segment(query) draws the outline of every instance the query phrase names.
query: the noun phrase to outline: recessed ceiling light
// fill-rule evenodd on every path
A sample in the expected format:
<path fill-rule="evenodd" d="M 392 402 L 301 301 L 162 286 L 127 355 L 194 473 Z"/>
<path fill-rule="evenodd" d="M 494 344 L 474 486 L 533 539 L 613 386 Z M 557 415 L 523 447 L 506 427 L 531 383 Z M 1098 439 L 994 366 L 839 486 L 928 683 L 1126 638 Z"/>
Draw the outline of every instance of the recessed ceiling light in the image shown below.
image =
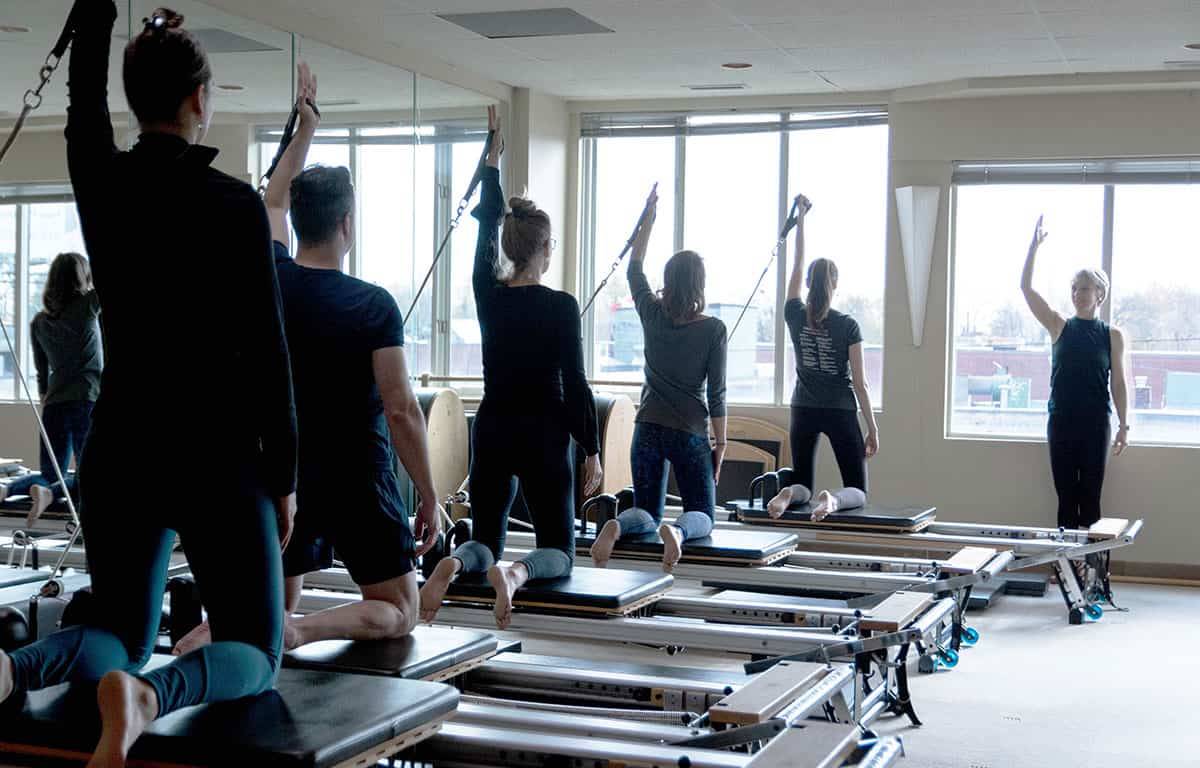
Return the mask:
<path fill-rule="evenodd" d="M 244 86 L 236 84 L 218 84 L 218 89 L 226 91 L 242 91 L 245 89 Z"/>
<path fill-rule="evenodd" d="M 31 31 L 28 27 L 17 25 L 0 25 L 0 32 L 6 33 L 21 34 L 28 33 Z"/>
<path fill-rule="evenodd" d="M 1200 42 L 1195 43 L 1189 43 L 1184 45 L 1183 47 L 1188 50 L 1200 52 Z"/>
<path fill-rule="evenodd" d="M 736 70 L 743 70 L 751 68 L 753 66 L 751 63 L 743 62 L 728 62 L 721 65 L 723 69 Z"/>

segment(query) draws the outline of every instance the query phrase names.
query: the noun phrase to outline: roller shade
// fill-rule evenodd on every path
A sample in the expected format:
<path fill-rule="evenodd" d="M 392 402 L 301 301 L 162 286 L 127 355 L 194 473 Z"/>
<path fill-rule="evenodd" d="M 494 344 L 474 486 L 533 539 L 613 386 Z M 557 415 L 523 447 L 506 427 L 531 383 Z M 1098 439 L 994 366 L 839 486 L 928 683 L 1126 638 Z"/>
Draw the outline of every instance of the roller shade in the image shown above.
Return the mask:
<path fill-rule="evenodd" d="M 612 137 L 693 136 L 790 131 L 885 124 L 889 121 L 886 106 L 867 107 L 826 109 L 809 111 L 761 110 L 750 112 L 691 113 L 681 112 L 645 113 L 583 113 L 580 117 L 581 136 L 585 138 Z"/>
<path fill-rule="evenodd" d="M 1200 158 L 1112 158 L 1078 160 L 962 162 L 955 163 L 952 180 L 957 185 L 1004 184 L 1167 184 L 1194 183 L 1200 180 Z"/>

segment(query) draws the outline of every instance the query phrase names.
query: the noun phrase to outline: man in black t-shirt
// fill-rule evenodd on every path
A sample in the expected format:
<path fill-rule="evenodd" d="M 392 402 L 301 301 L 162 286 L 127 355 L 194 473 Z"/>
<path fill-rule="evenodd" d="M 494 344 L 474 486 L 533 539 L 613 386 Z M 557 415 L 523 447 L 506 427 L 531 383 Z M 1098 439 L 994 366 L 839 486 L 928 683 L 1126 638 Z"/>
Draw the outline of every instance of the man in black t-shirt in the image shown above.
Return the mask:
<path fill-rule="evenodd" d="M 441 518 L 429 463 L 424 416 L 410 385 L 404 353 L 403 315 L 392 296 L 384 289 L 342 273 L 343 262 L 354 242 L 354 191 L 348 169 L 317 166 L 301 171 L 319 119 L 315 109 L 315 81 L 302 63 L 299 75 L 299 119 L 296 135 L 279 162 L 265 195 L 272 231 L 296 401 L 299 442 L 296 528 L 283 553 L 288 620 L 283 641 L 286 649 L 325 639 L 380 639 L 406 636 L 417 623 L 419 599 L 414 560 L 430 549 L 439 532 Z M 362 591 L 363 601 L 292 619 L 299 602 L 305 574 L 332 566 L 334 550 Z M 401 497 L 395 464 L 397 456 L 415 485 L 419 497 L 415 539 Z M 299 243 L 295 260 L 288 254 L 288 211 Z M 175 649 L 181 652 L 206 639 L 204 627 Z"/>

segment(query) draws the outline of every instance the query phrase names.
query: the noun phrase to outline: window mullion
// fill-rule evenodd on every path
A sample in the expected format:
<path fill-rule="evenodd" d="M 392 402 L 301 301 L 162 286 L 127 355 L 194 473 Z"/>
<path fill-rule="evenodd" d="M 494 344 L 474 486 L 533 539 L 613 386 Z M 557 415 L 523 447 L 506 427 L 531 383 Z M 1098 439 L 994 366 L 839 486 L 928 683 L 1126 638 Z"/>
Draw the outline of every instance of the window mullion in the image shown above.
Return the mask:
<path fill-rule="evenodd" d="M 684 246 L 686 167 L 686 136 L 680 134 L 675 137 L 675 176 L 674 180 L 675 206 L 675 226 L 673 247 L 676 252 L 683 250 Z"/>
<path fill-rule="evenodd" d="M 784 345 L 788 342 L 784 319 L 784 306 L 786 301 L 787 261 L 786 242 L 779 245 L 779 251 L 776 255 L 776 285 L 774 329 L 774 403 L 777 407 L 783 404 L 786 354 Z M 779 225 L 781 230 L 789 212 L 788 202 L 789 192 L 790 133 L 785 130 L 780 132 L 779 193 L 778 205 L 779 211 Z"/>
<path fill-rule="evenodd" d="M 30 205 L 20 203 L 16 208 L 16 251 L 14 263 L 15 299 L 14 313 L 15 361 L 28 383 L 29 362 L 26 350 L 30 346 L 29 329 L 29 292 L 28 287 L 29 265 L 29 253 Z M 23 389 L 19 377 L 14 377 L 14 392 L 17 400 L 23 399 L 27 394 Z"/>
<path fill-rule="evenodd" d="M 448 251 L 437 265 L 433 279 L 431 334 L 431 366 L 435 374 L 449 374 L 451 340 L 450 319 L 452 303 L 451 274 L 454 258 L 453 245 L 450 241 L 447 245 Z M 451 217 L 451 187 L 453 176 L 453 144 L 440 144 L 435 147 L 435 162 L 433 183 L 434 203 L 434 230 L 435 238 L 448 231 Z M 440 240 L 433 243 L 435 249 L 440 244 Z"/>
<path fill-rule="evenodd" d="M 1110 279 L 1110 286 L 1106 300 L 1101 307 L 1101 319 L 1111 324 L 1112 318 L 1112 287 L 1114 279 L 1113 270 L 1113 247 L 1115 196 L 1115 185 L 1109 184 L 1104 187 L 1102 250 L 1102 268 Z"/>

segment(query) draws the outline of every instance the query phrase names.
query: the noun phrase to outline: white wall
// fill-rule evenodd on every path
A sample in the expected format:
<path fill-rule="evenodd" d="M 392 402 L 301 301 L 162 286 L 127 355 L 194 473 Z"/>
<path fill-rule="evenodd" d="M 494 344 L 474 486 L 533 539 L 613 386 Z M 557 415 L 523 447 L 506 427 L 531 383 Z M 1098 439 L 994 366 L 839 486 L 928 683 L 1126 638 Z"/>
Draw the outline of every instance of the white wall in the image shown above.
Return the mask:
<path fill-rule="evenodd" d="M 568 161 L 572 139 L 571 116 L 563 100 L 540 92 L 517 87 L 513 92 L 510 129 L 506 131 L 508 169 L 512 187 L 505 190 L 507 196 L 525 194 L 550 215 L 558 249 L 552 256 L 550 269 L 544 280 L 548 286 L 559 289 L 573 285 L 574 269 L 566 266 L 577 258 L 565 226 L 568 212 Z"/>

